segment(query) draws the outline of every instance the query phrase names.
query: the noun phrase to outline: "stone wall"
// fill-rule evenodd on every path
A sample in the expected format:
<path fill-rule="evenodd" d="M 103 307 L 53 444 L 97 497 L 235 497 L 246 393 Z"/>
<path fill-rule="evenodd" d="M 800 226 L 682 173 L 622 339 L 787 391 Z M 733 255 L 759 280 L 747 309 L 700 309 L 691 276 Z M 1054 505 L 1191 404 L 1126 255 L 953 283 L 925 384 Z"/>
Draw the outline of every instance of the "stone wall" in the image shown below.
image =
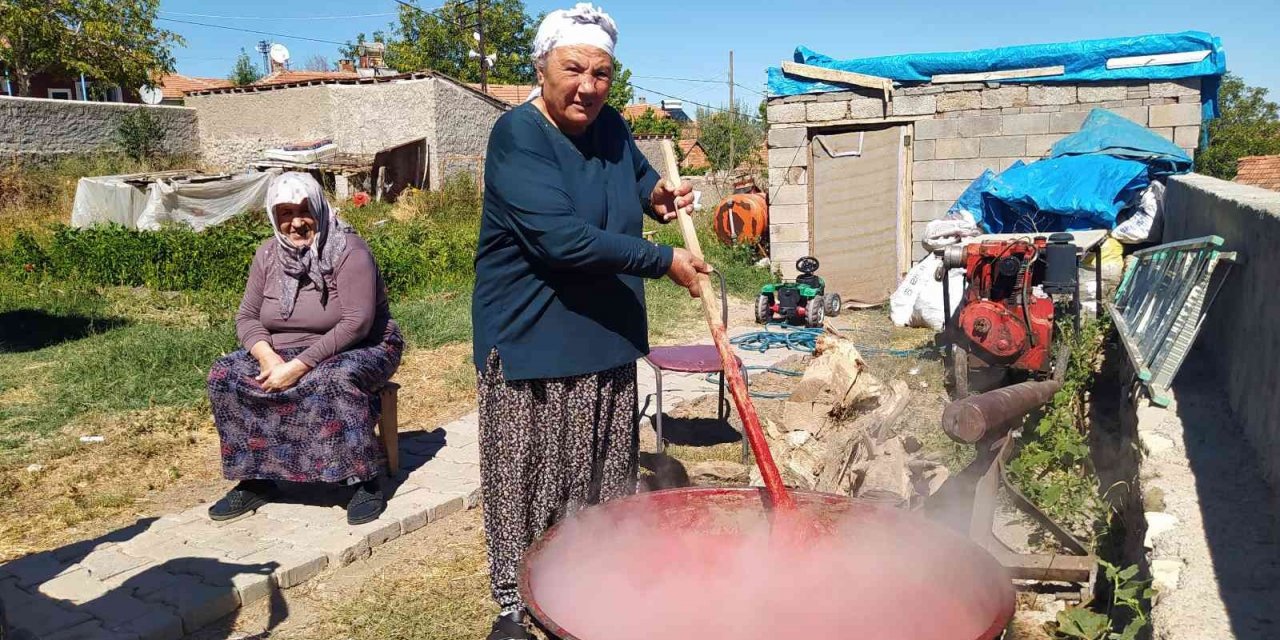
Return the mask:
<path fill-rule="evenodd" d="M 159 121 L 163 131 L 161 146 L 166 152 L 176 154 L 192 154 L 197 153 L 196 112 L 190 108 L 30 98 L 0 97 L 0 157 L 40 158 L 118 150 L 118 144 L 115 138 L 121 119 L 133 110 L 146 109 Z"/>
<path fill-rule="evenodd" d="M 1227 402 L 1257 454 L 1270 484 L 1280 493 L 1280 394 L 1276 393 L 1280 372 L 1280 297 L 1275 296 L 1275 279 L 1280 270 L 1280 193 L 1194 174 L 1171 178 L 1166 195 L 1164 242 L 1211 235 L 1224 237 L 1226 250 L 1240 252 L 1246 263 L 1233 267 L 1218 297 L 1213 302 L 1197 343 L 1210 362 L 1226 392 Z"/>
<path fill-rule="evenodd" d="M 914 123 L 911 171 L 911 209 L 913 260 L 923 256 L 920 237 L 927 222 L 941 217 L 971 181 L 987 169 L 999 172 L 1019 160 L 1029 162 L 1044 157 L 1055 142 L 1078 130 L 1090 109 L 1104 107 L 1155 131 L 1191 153 L 1199 141 L 1201 116 L 1199 79 L 1175 81 L 1064 85 L 979 83 L 897 88 L 887 104 L 877 91 L 854 91 L 773 99 L 767 106 L 771 207 L 771 237 L 776 261 L 786 264 L 779 256 L 802 255 L 809 251 L 808 144 L 814 132 L 887 122 Z"/>
<path fill-rule="evenodd" d="M 242 93 L 216 93 L 187 96 L 187 104 L 199 114 L 201 152 L 207 162 L 219 168 L 236 169 L 260 157 L 262 151 L 292 141 L 332 137 L 341 153 L 373 156 L 378 150 L 426 137 L 429 156 L 429 184 L 437 189 L 448 172 L 464 170 L 479 173 L 489 130 L 506 108 L 439 76 L 365 84 L 327 84 Z"/>
<path fill-rule="evenodd" d="M 478 181 L 483 179 L 484 160 L 490 132 L 497 120 L 506 110 L 499 109 L 475 93 L 448 82 L 440 82 L 436 85 L 435 98 L 436 120 L 436 143 L 430 151 L 433 183 L 444 180 L 456 173 L 471 173 Z"/>

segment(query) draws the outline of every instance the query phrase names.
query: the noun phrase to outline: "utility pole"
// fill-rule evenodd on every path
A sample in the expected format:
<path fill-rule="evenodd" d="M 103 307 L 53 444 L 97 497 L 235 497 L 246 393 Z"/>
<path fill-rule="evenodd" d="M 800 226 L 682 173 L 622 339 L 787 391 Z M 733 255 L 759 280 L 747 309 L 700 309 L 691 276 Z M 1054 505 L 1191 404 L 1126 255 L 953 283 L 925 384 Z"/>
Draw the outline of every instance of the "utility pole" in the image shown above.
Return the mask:
<path fill-rule="evenodd" d="M 487 71 L 488 61 L 485 43 L 484 15 L 483 13 L 485 0 L 476 0 L 478 44 L 479 50 L 480 77 L 481 91 L 488 94 L 487 77 Z"/>
<path fill-rule="evenodd" d="M 735 156 L 736 112 L 736 103 L 734 99 L 734 54 L 732 49 L 729 53 L 729 71 L 728 75 L 730 114 L 729 162 L 729 171 L 731 175 L 736 167 Z"/>

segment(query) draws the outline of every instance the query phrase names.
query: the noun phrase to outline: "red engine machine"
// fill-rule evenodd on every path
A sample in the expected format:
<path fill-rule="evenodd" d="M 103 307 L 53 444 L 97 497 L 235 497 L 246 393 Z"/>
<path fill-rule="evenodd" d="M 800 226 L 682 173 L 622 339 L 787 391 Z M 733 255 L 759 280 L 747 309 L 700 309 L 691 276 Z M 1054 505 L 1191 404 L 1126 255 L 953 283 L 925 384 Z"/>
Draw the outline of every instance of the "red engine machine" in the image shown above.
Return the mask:
<path fill-rule="evenodd" d="M 1021 372 L 1036 378 L 1047 377 L 1054 368 L 1054 319 L 1066 313 L 1079 317 L 1078 256 L 1071 234 L 1054 234 L 1046 237 L 993 240 L 949 247 L 943 251 L 944 270 L 963 268 L 967 285 L 958 310 L 949 320 L 945 330 L 947 340 L 953 344 L 954 380 L 958 395 L 968 395 L 968 368 L 973 364 Z M 944 277 L 944 308 L 950 309 L 950 295 Z M 1062 298 L 1070 294 L 1069 304 Z"/>

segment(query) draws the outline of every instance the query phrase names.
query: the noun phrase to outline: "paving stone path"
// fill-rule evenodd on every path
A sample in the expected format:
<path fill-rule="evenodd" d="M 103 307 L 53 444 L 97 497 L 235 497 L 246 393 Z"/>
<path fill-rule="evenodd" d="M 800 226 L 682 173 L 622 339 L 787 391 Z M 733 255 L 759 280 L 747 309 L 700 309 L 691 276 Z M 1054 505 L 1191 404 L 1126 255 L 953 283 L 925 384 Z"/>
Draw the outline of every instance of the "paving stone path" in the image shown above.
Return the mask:
<path fill-rule="evenodd" d="M 386 512 L 375 522 L 355 527 L 347 525 L 340 492 L 297 487 L 285 488 L 283 501 L 266 505 L 253 514 L 221 524 L 208 519 L 206 504 L 179 513 L 145 519 L 108 535 L 0 564 L 0 596 L 16 638 L 47 640 L 176 640 L 255 601 L 307 581 L 329 567 L 339 567 L 368 556 L 373 548 L 456 512 L 479 504 L 480 484 L 477 413 L 472 413 L 431 431 L 404 433 L 400 439 L 402 471 L 394 481 Z M 680 401 L 717 390 L 703 375 L 664 375 L 664 407 L 668 411 Z M 646 427 L 653 413 L 654 376 L 643 360 L 639 365 L 640 402 Z M 796 352 L 774 350 L 764 354 L 739 352 L 746 365 L 769 365 Z"/>

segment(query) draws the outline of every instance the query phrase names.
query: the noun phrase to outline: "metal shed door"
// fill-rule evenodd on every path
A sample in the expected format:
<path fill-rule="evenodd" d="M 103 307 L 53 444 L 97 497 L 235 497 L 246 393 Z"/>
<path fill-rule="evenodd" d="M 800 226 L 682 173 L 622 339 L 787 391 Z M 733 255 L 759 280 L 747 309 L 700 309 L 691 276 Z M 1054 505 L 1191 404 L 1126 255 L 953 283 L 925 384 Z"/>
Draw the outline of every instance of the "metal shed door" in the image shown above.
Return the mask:
<path fill-rule="evenodd" d="M 845 300 L 872 303 L 885 301 L 898 284 L 901 229 L 900 212 L 902 173 L 905 162 L 902 125 L 877 129 L 815 136 L 812 143 L 813 248 L 821 265 L 818 273 L 826 279 L 828 291 L 838 292 Z"/>

